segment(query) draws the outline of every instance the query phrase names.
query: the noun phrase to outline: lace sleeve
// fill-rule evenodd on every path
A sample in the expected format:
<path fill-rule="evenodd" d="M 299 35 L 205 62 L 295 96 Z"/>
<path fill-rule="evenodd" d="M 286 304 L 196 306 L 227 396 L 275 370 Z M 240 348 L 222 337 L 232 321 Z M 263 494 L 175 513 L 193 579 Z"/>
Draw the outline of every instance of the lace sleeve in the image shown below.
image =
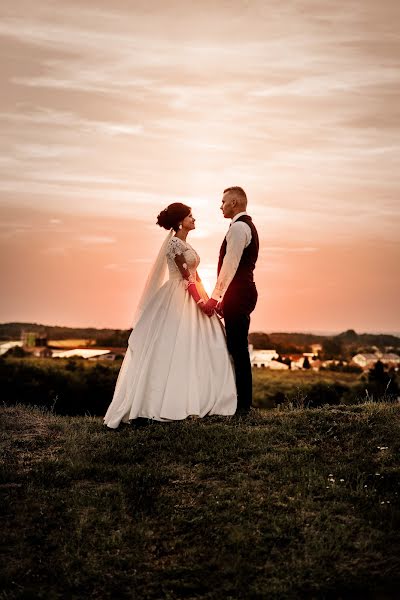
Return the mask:
<path fill-rule="evenodd" d="M 186 287 L 191 283 L 195 282 L 194 276 L 190 273 L 184 254 L 187 249 L 186 245 L 182 242 L 179 238 L 173 237 L 170 241 L 167 252 L 167 257 L 173 260 L 177 266 L 182 276 L 186 283 Z"/>
<path fill-rule="evenodd" d="M 173 260 L 174 260 L 177 255 L 182 255 L 186 249 L 186 247 L 182 241 L 178 238 L 174 237 L 172 237 L 168 245 L 168 247 L 166 253 L 167 257 Z"/>

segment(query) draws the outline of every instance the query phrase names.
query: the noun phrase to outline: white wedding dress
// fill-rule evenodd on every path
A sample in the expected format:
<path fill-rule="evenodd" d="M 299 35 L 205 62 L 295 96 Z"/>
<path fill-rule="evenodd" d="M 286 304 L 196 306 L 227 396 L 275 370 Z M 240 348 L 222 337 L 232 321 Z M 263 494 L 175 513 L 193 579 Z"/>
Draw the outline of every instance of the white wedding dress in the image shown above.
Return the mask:
<path fill-rule="evenodd" d="M 145 307 L 129 337 L 127 351 L 120 369 L 112 401 L 104 418 L 104 424 L 111 428 L 117 428 L 120 423 L 141 417 L 162 421 L 182 420 L 191 415 L 233 415 L 236 409 L 237 397 L 233 366 L 226 345 L 225 330 L 218 316 L 207 317 L 200 309 L 187 290 L 187 284 L 176 261 L 178 257 L 190 274 L 189 281 L 195 281 L 200 295 L 207 301 L 207 295 L 197 276 L 197 270 L 200 260 L 198 255 L 191 245 L 174 236 L 166 240 L 166 254 L 169 278 L 153 295 Z"/>

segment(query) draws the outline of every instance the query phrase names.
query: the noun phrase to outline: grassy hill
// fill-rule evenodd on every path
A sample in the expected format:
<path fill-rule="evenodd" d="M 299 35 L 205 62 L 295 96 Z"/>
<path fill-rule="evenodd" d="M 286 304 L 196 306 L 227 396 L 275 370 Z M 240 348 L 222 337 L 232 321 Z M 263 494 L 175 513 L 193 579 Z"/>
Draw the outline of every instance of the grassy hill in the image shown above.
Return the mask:
<path fill-rule="evenodd" d="M 400 405 L 374 404 L 317 409 L 260 412 L 241 419 L 216 417 L 172 423 L 150 423 L 140 427 L 126 425 L 115 431 L 105 428 L 100 417 L 61 417 L 37 408 L 18 406 L 1 408 L 3 462 L 0 483 L 4 516 L 2 525 L 4 548 L 1 564 L 0 599 L 40 598 L 45 599 L 223 599 L 344 598 L 397 599 L 400 580 L 400 526 L 399 491 Z"/>

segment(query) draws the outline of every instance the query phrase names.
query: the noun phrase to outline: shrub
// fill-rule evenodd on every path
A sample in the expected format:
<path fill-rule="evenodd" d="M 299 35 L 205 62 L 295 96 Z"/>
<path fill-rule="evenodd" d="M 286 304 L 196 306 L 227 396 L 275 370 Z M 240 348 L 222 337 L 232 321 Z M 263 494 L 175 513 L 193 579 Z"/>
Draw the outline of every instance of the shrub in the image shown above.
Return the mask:
<path fill-rule="evenodd" d="M 105 366 L 97 363 L 93 365 L 83 365 L 70 360 L 66 363 L 59 361 L 47 361 L 27 359 L 0 360 L 0 386 L 4 403 L 9 406 L 19 403 L 40 406 L 53 409 L 55 413 L 63 415 L 83 415 L 88 412 L 93 415 L 104 415 L 108 406 L 111 401 L 119 369 L 120 363 Z"/>

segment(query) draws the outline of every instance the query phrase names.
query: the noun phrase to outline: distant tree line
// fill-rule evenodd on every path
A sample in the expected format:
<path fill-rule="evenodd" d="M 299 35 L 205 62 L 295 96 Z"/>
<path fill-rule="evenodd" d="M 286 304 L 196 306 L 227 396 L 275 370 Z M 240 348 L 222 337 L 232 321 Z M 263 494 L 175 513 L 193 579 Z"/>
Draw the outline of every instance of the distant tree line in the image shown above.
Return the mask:
<path fill-rule="evenodd" d="M 305 352 L 310 352 L 312 344 L 321 344 L 320 358 L 324 360 L 349 360 L 356 352 L 374 352 L 374 348 L 384 349 L 391 348 L 393 352 L 400 353 L 400 337 L 384 334 L 358 334 L 352 328 L 335 336 L 324 336 L 307 333 L 285 332 L 278 333 L 252 332 L 249 336 L 249 341 L 256 349 L 275 349 L 278 354 L 297 354 Z M 127 346 L 127 342 L 132 329 L 119 329 L 75 328 L 55 326 L 50 326 L 34 323 L 17 323 L 0 323 L 0 340 L 7 341 L 20 339 L 23 330 L 44 333 L 49 340 L 76 339 L 89 339 L 94 340 L 94 346 L 119 347 Z"/>
<path fill-rule="evenodd" d="M 111 329 L 107 328 L 103 329 L 91 328 L 75 328 L 55 326 L 50 326 L 34 323 L 5 323 L 0 325 L 0 340 L 7 341 L 21 339 L 22 332 L 23 330 L 46 334 L 49 340 L 78 339 L 90 339 L 95 340 L 95 345 L 99 346 L 104 345 L 118 347 L 126 346 L 131 330 Z"/>
<path fill-rule="evenodd" d="M 95 342 L 94 346 L 117 347 L 121 348 L 127 346 L 129 336 L 132 330 L 115 330 L 97 334 L 95 338 Z"/>
<path fill-rule="evenodd" d="M 352 329 L 335 336 L 317 336 L 312 334 L 286 333 L 273 333 L 267 334 L 263 332 L 252 332 L 249 336 L 249 341 L 256 349 L 275 349 L 279 355 L 292 354 L 300 354 L 304 352 L 310 352 L 312 344 L 319 344 L 323 347 L 318 356 L 323 360 L 350 360 L 353 355 L 359 352 L 366 352 L 373 353 L 377 348 L 384 349 L 390 347 L 394 353 L 400 353 L 400 338 L 388 335 L 358 334 Z"/>

